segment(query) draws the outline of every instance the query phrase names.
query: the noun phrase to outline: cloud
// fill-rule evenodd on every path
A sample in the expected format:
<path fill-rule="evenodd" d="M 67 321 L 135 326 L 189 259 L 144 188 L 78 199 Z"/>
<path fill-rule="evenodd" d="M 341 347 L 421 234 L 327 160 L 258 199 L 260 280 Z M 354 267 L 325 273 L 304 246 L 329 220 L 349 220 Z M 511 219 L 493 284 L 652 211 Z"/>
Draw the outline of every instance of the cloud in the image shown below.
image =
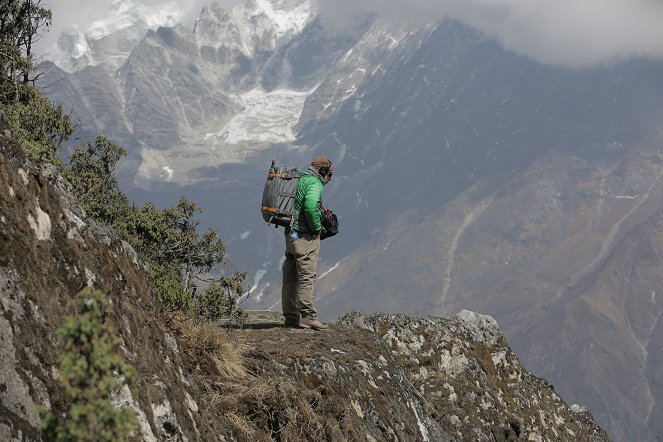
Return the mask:
<path fill-rule="evenodd" d="M 363 14 L 374 13 L 388 20 L 404 20 L 418 23 L 438 21 L 448 17 L 454 18 L 482 31 L 497 40 L 505 47 L 544 63 L 574 67 L 587 67 L 603 63 L 609 63 L 634 56 L 642 56 L 663 59 L 663 1 L 657 0 L 406 0 L 317 0 L 325 22 L 339 28 L 351 28 Z M 173 4 L 174 0 L 51 0 L 51 4 L 44 4 L 54 12 L 52 30 L 39 42 L 38 49 L 47 48 L 55 42 L 62 31 L 69 29 L 85 30 L 96 20 L 107 15 L 112 3 L 133 1 L 137 4 L 150 5 Z M 177 3 L 182 13 L 181 23 L 190 28 L 203 7 L 211 4 L 213 0 L 193 0 Z M 240 0 L 219 0 L 222 7 L 229 9 Z"/>
<path fill-rule="evenodd" d="M 49 31 L 43 35 L 37 45 L 37 51 L 47 52 L 57 41 L 62 32 L 72 30 L 85 31 L 96 21 L 108 16 L 114 4 L 127 3 L 133 3 L 137 5 L 153 6 L 158 5 L 177 4 L 181 15 L 180 24 L 192 29 L 195 18 L 199 15 L 203 7 L 211 4 L 213 0 L 194 0 L 186 2 L 178 2 L 172 0 L 53 0 L 46 0 L 42 5 L 51 10 L 53 15 L 52 25 Z M 225 8 L 230 8 L 238 0 L 220 0 L 219 3 Z"/>
<path fill-rule="evenodd" d="M 663 60 L 663 2 L 657 0 L 421 0 L 319 0 L 326 22 L 342 27 L 352 23 L 361 13 L 375 13 L 388 20 L 437 21 L 447 18 L 454 18 L 482 31 L 497 40 L 506 48 L 528 56 L 544 63 L 574 67 L 587 67 L 603 63 L 609 63 L 634 56 L 644 56 Z"/>

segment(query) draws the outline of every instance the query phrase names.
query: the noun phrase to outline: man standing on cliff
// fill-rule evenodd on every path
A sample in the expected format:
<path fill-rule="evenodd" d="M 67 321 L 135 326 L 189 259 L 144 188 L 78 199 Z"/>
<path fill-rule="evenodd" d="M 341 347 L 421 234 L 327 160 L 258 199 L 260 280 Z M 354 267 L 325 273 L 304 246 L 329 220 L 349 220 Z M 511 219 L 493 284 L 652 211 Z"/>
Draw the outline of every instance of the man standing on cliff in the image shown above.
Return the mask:
<path fill-rule="evenodd" d="M 315 330 L 323 330 L 329 328 L 319 320 L 314 305 L 314 287 L 320 248 L 321 218 L 322 214 L 321 205 L 323 186 L 331 180 L 333 173 L 333 166 L 330 160 L 323 156 L 318 156 L 312 160 L 310 167 L 305 171 L 301 173 L 297 189 L 294 207 L 294 220 L 291 228 L 286 228 L 285 237 L 285 259 L 282 269 L 283 278 L 282 291 L 282 308 L 286 327 L 297 328 L 311 328 Z"/>

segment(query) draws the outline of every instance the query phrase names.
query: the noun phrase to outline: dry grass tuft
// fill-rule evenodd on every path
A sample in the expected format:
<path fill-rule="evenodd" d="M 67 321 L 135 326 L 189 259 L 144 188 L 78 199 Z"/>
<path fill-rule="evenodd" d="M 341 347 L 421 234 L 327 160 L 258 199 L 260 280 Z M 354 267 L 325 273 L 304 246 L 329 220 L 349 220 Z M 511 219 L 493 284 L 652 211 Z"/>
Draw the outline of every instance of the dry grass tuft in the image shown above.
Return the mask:
<path fill-rule="evenodd" d="M 180 321 L 174 321 L 175 327 L 187 345 L 187 348 L 199 357 L 206 356 L 214 365 L 220 374 L 232 378 L 242 378 L 247 375 L 242 354 L 241 349 L 227 341 L 221 330 L 217 326 L 197 322 L 192 319 Z"/>
<path fill-rule="evenodd" d="M 231 412 L 226 415 L 227 418 L 233 426 L 236 432 L 240 435 L 244 437 L 248 440 L 255 440 L 256 434 L 255 428 L 254 424 L 243 417 Z"/>

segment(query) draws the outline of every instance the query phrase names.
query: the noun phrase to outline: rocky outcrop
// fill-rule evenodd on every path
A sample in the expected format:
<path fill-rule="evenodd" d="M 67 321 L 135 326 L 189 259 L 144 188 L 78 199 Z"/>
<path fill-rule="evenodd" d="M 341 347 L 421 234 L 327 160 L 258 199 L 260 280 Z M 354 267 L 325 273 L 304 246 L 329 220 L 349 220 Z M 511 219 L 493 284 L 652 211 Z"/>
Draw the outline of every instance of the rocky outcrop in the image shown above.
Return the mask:
<path fill-rule="evenodd" d="M 514 440 L 531 441 L 607 441 L 608 437 L 595 423 L 585 407 L 566 405 L 548 382 L 534 376 L 522 367 L 492 318 L 466 311 L 449 318 L 428 317 L 412 318 L 402 315 L 349 313 L 338 320 L 329 332 L 285 332 L 269 328 L 244 330 L 239 338 L 246 350 L 247 366 L 264 382 L 268 380 L 281 396 L 259 395 L 246 399 L 245 408 L 261 416 L 277 432 L 290 435 L 289 423 L 307 421 L 301 440 L 498 441 Z"/>
<path fill-rule="evenodd" d="M 40 440 L 38 406 L 61 414 L 68 402 L 59 383 L 58 362 L 63 346 L 55 331 L 73 310 L 71 300 L 80 289 L 91 285 L 107 294 L 111 305 L 110 322 L 121 334 L 125 359 L 136 368 L 138 381 L 116 393 L 115 404 L 133 409 L 141 424 L 135 440 L 232 440 L 493 441 L 512 440 L 551 441 L 555 440 L 600 441 L 609 440 L 585 409 L 567 406 L 548 383 L 524 370 L 492 318 L 465 311 L 450 318 L 347 314 L 325 332 L 297 331 L 281 329 L 278 317 L 254 318 L 232 327 L 201 327 L 195 334 L 162 311 L 136 253 L 109 230 L 87 218 L 54 168 L 31 165 L 5 131 L 0 137 L 0 370 L 0 440 Z M 244 365 L 232 367 L 231 355 L 241 349 Z M 226 352 L 210 352 L 212 344 Z"/>
<path fill-rule="evenodd" d="M 427 412 L 423 414 L 422 436 L 426 436 L 425 428 L 434 432 L 438 425 L 443 427 L 449 440 L 528 440 L 532 441 L 555 440 L 607 440 L 605 433 L 597 427 L 588 411 L 583 407 L 574 404 L 570 409 L 555 392 L 551 384 L 524 369 L 506 341 L 494 318 L 464 310 L 449 318 L 428 317 L 412 318 L 402 315 L 377 314 L 370 316 L 351 314 L 340 319 L 342 324 L 368 330 L 378 335 L 391 352 L 404 372 L 406 381 L 415 389 L 415 394 L 425 403 Z M 445 440 L 430 434 L 430 440 Z"/>

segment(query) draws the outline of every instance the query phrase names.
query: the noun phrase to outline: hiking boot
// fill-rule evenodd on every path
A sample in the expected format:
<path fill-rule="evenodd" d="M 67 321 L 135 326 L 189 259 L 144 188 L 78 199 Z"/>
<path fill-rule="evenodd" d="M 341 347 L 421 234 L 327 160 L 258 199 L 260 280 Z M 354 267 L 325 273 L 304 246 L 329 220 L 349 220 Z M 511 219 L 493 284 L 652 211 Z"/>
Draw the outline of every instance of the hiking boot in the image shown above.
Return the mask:
<path fill-rule="evenodd" d="M 296 319 L 294 319 L 286 318 L 284 322 L 284 327 L 289 328 L 304 329 L 308 329 L 311 328 L 307 325 L 303 324 L 300 320 Z"/>
<path fill-rule="evenodd" d="M 329 326 L 319 321 L 317 318 L 313 317 L 302 317 L 299 322 L 299 323 L 307 326 L 315 330 L 325 330 L 329 328 Z"/>

